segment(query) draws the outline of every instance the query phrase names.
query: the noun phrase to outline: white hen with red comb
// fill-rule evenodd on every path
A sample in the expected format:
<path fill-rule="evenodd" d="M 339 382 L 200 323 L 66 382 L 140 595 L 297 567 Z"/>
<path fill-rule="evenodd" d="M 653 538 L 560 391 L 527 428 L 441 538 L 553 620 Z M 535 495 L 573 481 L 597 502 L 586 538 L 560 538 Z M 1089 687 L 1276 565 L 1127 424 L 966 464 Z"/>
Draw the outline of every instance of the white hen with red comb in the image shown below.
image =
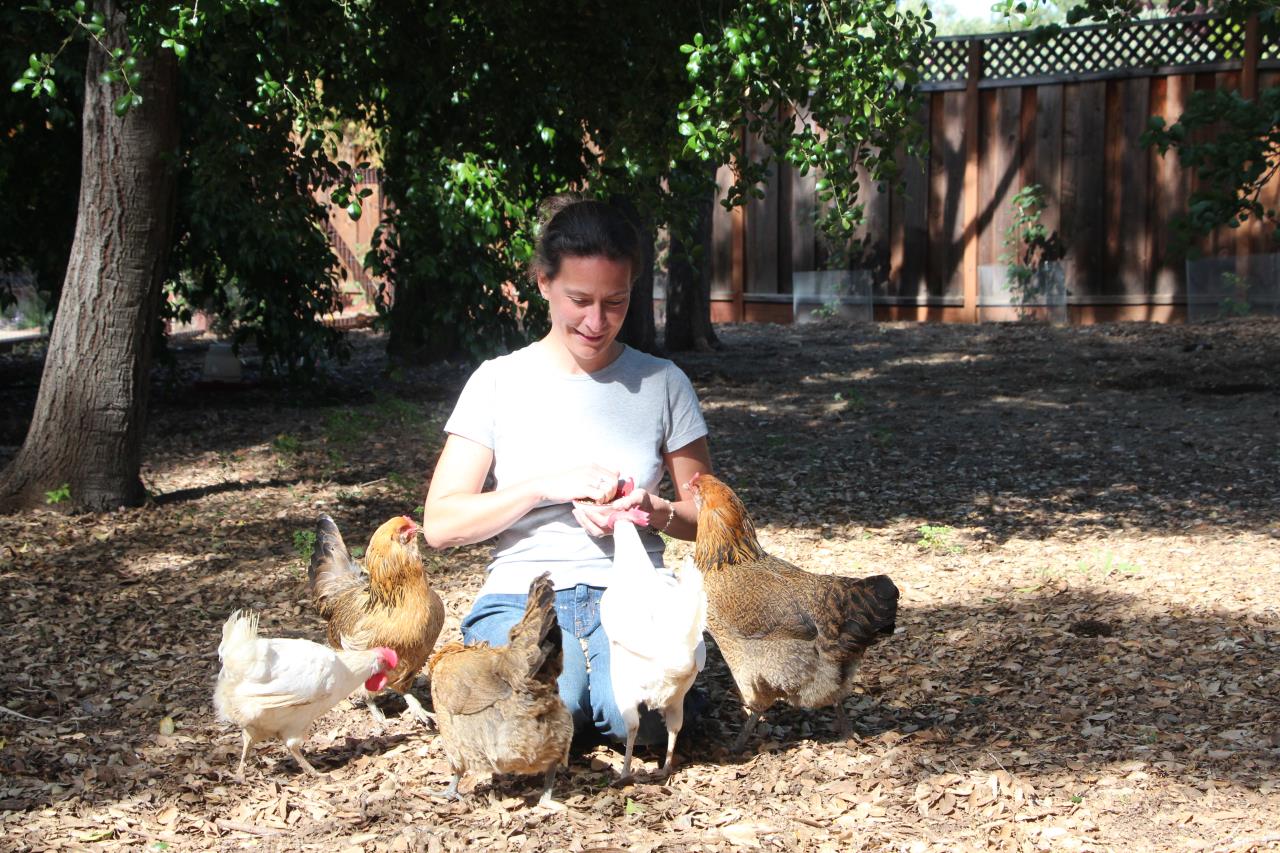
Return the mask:
<path fill-rule="evenodd" d="M 705 646 L 702 639 L 706 616 L 706 599 L 701 574 L 691 560 L 687 560 L 675 578 L 655 569 L 644 547 L 635 523 L 647 524 L 647 515 L 637 509 L 615 516 L 613 575 L 600 603 L 600 621 L 610 641 L 610 673 L 615 701 L 627 726 L 627 739 L 622 778 L 628 778 L 639 722 L 641 705 L 662 714 L 669 737 L 662 773 L 668 776 L 674 767 L 674 744 L 683 725 L 683 700 L 705 662 Z"/>
<path fill-rule="evenodd" d="M 304 771 L 318 775 L 299 749 L 312 723 L 363 684 L 370 691 L 380 690 L 386 683 L 385 673 L 397 665 L 397 654 L 392 648 L 380 647 L 364 651 L 345 649 L 340 651 L 303 639 L 259 638 L 256 613 L 237 611 L 224 624 L 218 653 L 223 663 L 212 699 L 219 718 L 234 723 L 243 730 L 243 746 L 237 775 L 242 776 L 248 751 L 255 742 L 275 737 L 281 739 Z"/>

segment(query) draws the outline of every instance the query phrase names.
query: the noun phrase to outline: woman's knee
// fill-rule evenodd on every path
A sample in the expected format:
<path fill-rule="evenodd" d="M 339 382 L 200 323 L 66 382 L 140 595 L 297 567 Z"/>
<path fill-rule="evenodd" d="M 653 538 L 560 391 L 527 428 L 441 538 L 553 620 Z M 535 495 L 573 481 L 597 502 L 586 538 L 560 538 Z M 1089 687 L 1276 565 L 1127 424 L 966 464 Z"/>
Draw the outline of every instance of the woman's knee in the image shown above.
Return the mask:
<path fill-rule="evenodd" d="M 475 601 L 471 610 L 463 619 L 460 626 L 464 643 L 470 645 L 481 642 L 486 642 L 493 647 L 508 645 L 510 629 L 523 617 L 527 600 L 527 595 L 511 594 L 489 594 L 481 597 Z"/>

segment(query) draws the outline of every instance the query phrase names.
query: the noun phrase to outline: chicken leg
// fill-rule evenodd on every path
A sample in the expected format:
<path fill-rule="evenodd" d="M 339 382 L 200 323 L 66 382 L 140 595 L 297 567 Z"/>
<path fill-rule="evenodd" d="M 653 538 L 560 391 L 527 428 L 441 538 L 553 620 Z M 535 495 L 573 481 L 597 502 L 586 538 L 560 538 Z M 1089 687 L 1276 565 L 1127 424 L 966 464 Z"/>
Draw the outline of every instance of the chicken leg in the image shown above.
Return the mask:
<path fill-rule="evenodd" d="M 663 765 L 658 774 L 663 778 L 669 778 L 674 769 L 675 753 L 675 745 L 679 734 L 682 728 L 684 715 L 683 702 L 678 702 L 672 707 L 663 711 L 663 716 L 668 735 L 667 751 Z"/>
<path fill-rule="evenodd" d="M 289 738 L 286 742 L 286 746 L 303 771 L 312 776 L 320 776 L 322 775 L 310 764 L 302 753 L 300 749 L 301 738 Z"/>
<path fill-rule="evenodd" d="M 757 723 L 762 716 L 762 712 L 752 710 L 732 748 L 733 753 L 741 752 L 745 746 L 748 738 Z"/>
<path fill-rule="evenodd" d="M 243 741 L 242 750 L 237 771 L 237 777 L 240 781 L 244 782 L 244 770 L 247 756 L 256 739 L 247 730 L 242 731 Z"/>
<path fill-rule="evenodd" d="M 843 740 L 848 740 L 852 734 L 852 729 L 850 723 L 843 706 L 843 702 L 837 702 L 834 706 L 834 713 L 838 736 Z"/>
<path fill-rule="evenodd" d="M 442 791 L 436 793 L 433 795 L 448 800 L 461 800 L 463 796 L 459 793 L 458 788 L 462 774 L 455 771 L 452 776 L 451 781 L 447 788 Z"/>
<path fill-rule="evenodd" d="M 624 762 L 620 776 L 615 780 L 614 785 L 621 785 L 631 781 L 631 763 L 633 755 L 634 747 L 638 731 L 638 727 L 634 728 L 629 727 L 627 735 L 624 757 Z"/>
<path fill-rule="evenodd" d="M 544 779 L 544 789 L 537 805 L 540 807 L 560 811 L 565 809 L 564 805 L 555 801 L 552 797 L 556 771 L 556 766 L 554 765 L 546 771 Z"/>

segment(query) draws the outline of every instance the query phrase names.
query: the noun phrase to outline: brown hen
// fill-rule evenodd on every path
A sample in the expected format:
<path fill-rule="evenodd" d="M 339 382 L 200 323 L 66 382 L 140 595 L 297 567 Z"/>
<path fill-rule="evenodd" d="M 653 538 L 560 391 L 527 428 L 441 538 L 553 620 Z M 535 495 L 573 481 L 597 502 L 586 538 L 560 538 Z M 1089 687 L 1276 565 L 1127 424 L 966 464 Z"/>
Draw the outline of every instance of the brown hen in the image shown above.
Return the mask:
<path fill-rule="evenodd" d="M 571 715 L 558 693 L 557 679 L 563 666 L 562 638 L 555 611 L 555 592 L 546 572 L 531 584 L 525 614 L 509 633 L 509 645 L 494 648 L 483 642 L 469 647 L 456 642 L 442 647 L 430 661 L 432 699 L 453 777 L 443 795 L 457 800 L 460 777 L 469 769 L 525 775 L 546 772 L 540 805 L 553 806 L 552 793 L 556 765 L 567 762 L 573 727 Z"/>
<path fill-rule="evenodd" d="M 415 678 L 429 658 L 444 622 L 444 606 L 439 596 L 428 584 L 418 544 L 420 529 L 408 516 L 398 516 L 382 524 L 371 538 L 364 554 L 365 575 L 352 559 L 337 527 L 329 515 L 321 515 L 317 522 L 315 547 L 309 568 L 310 589 L 321 616 L 327 620 L 327 640 L 333 648 L 343 649 L 343 636 L 363 649 L 382 645 L 396 650 L 400 662 L 387 676 L 389 688 L 403 695 L 411 712 L 421 721 L 431 723 L 431 717 L 410 691 Z M 371 695 L 367 704 L 376 720 L 384 720 Z"/>
<path fill-rule="evenodd" d="M 865 650 L 880 637 L 894 632 L 899 590 L 886 575 L 858 579 L 809 573 L 764 551 L 746 509 L 735 493 L 715 476 L 696 474 L 690 483 L 699 510 L 694 559 L 702 573 L 708 599 L 707 626 L 728 665 L 750 715 L 733 748 L 740 751 L 761 714 L 779 699 L 806 709 L 834 706 L 840 733 L 847 736 L 850 728 L 841 703 L 853 692 L 856 673 Z"/>

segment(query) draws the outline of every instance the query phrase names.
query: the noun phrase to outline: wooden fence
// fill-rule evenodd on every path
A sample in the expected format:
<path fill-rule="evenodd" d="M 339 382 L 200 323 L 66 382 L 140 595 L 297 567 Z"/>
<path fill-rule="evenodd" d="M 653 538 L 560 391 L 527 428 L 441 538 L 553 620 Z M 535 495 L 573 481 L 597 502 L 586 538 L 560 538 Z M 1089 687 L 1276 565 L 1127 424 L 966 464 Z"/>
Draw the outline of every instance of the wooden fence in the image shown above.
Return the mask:
<path fill-rule="evenodd" d="M 1012 218 L 1011 198 L 1021 187 L 1035 182 L 1045 187 L 1048 205 L 1041 220 L 1063 238 L 1070 318 L 1078 322 L 1120 319 L 1175 320 L 1185 317 L 1184 261 L 1170 250 L 1169 220 L 1184 208 L 1194 177 L 1182 170 L 1173 152 L 1163 157 L 1138 142 L 1151 116 L 1177 121 L 1194 90 L 1232 88 L 1252 98 L 1260 87 L 1280 86 L 1280 32 L 1264 30 L 1254 17 L 1247 25 L 1203 16 L 1132 23 L 1118 30 L 1095 27 L 1072 28 L 1041 44 L 1020 33 L 938 39 L 924 73 L 925 104 L 921 117 L 931 143 L 927 161 L 907 161 L 902 191 L 879 191 L 861 175 L 866 201 L 865 252 L 853 265 L 871 275 L 876 319 L 977 320 L 979 267 L 999 263 L 1004 233 Z M 814 232 L 815 175 L 802 176 L 783 164 L 769 177 L 765 197 L 731 213 L 717 205 L 713 226 L 712 314 L 715 321 L 790 321 L 795 274 L 820 268 L 823 250 Z M 1201 247 L 1212 254 L 1244 254 L 1269 250 L 1259 225 L 1214 234 Z M 1269 207 L 1280 206 L 1280 179 L 1273 179 L 1263 196 Z"/>

